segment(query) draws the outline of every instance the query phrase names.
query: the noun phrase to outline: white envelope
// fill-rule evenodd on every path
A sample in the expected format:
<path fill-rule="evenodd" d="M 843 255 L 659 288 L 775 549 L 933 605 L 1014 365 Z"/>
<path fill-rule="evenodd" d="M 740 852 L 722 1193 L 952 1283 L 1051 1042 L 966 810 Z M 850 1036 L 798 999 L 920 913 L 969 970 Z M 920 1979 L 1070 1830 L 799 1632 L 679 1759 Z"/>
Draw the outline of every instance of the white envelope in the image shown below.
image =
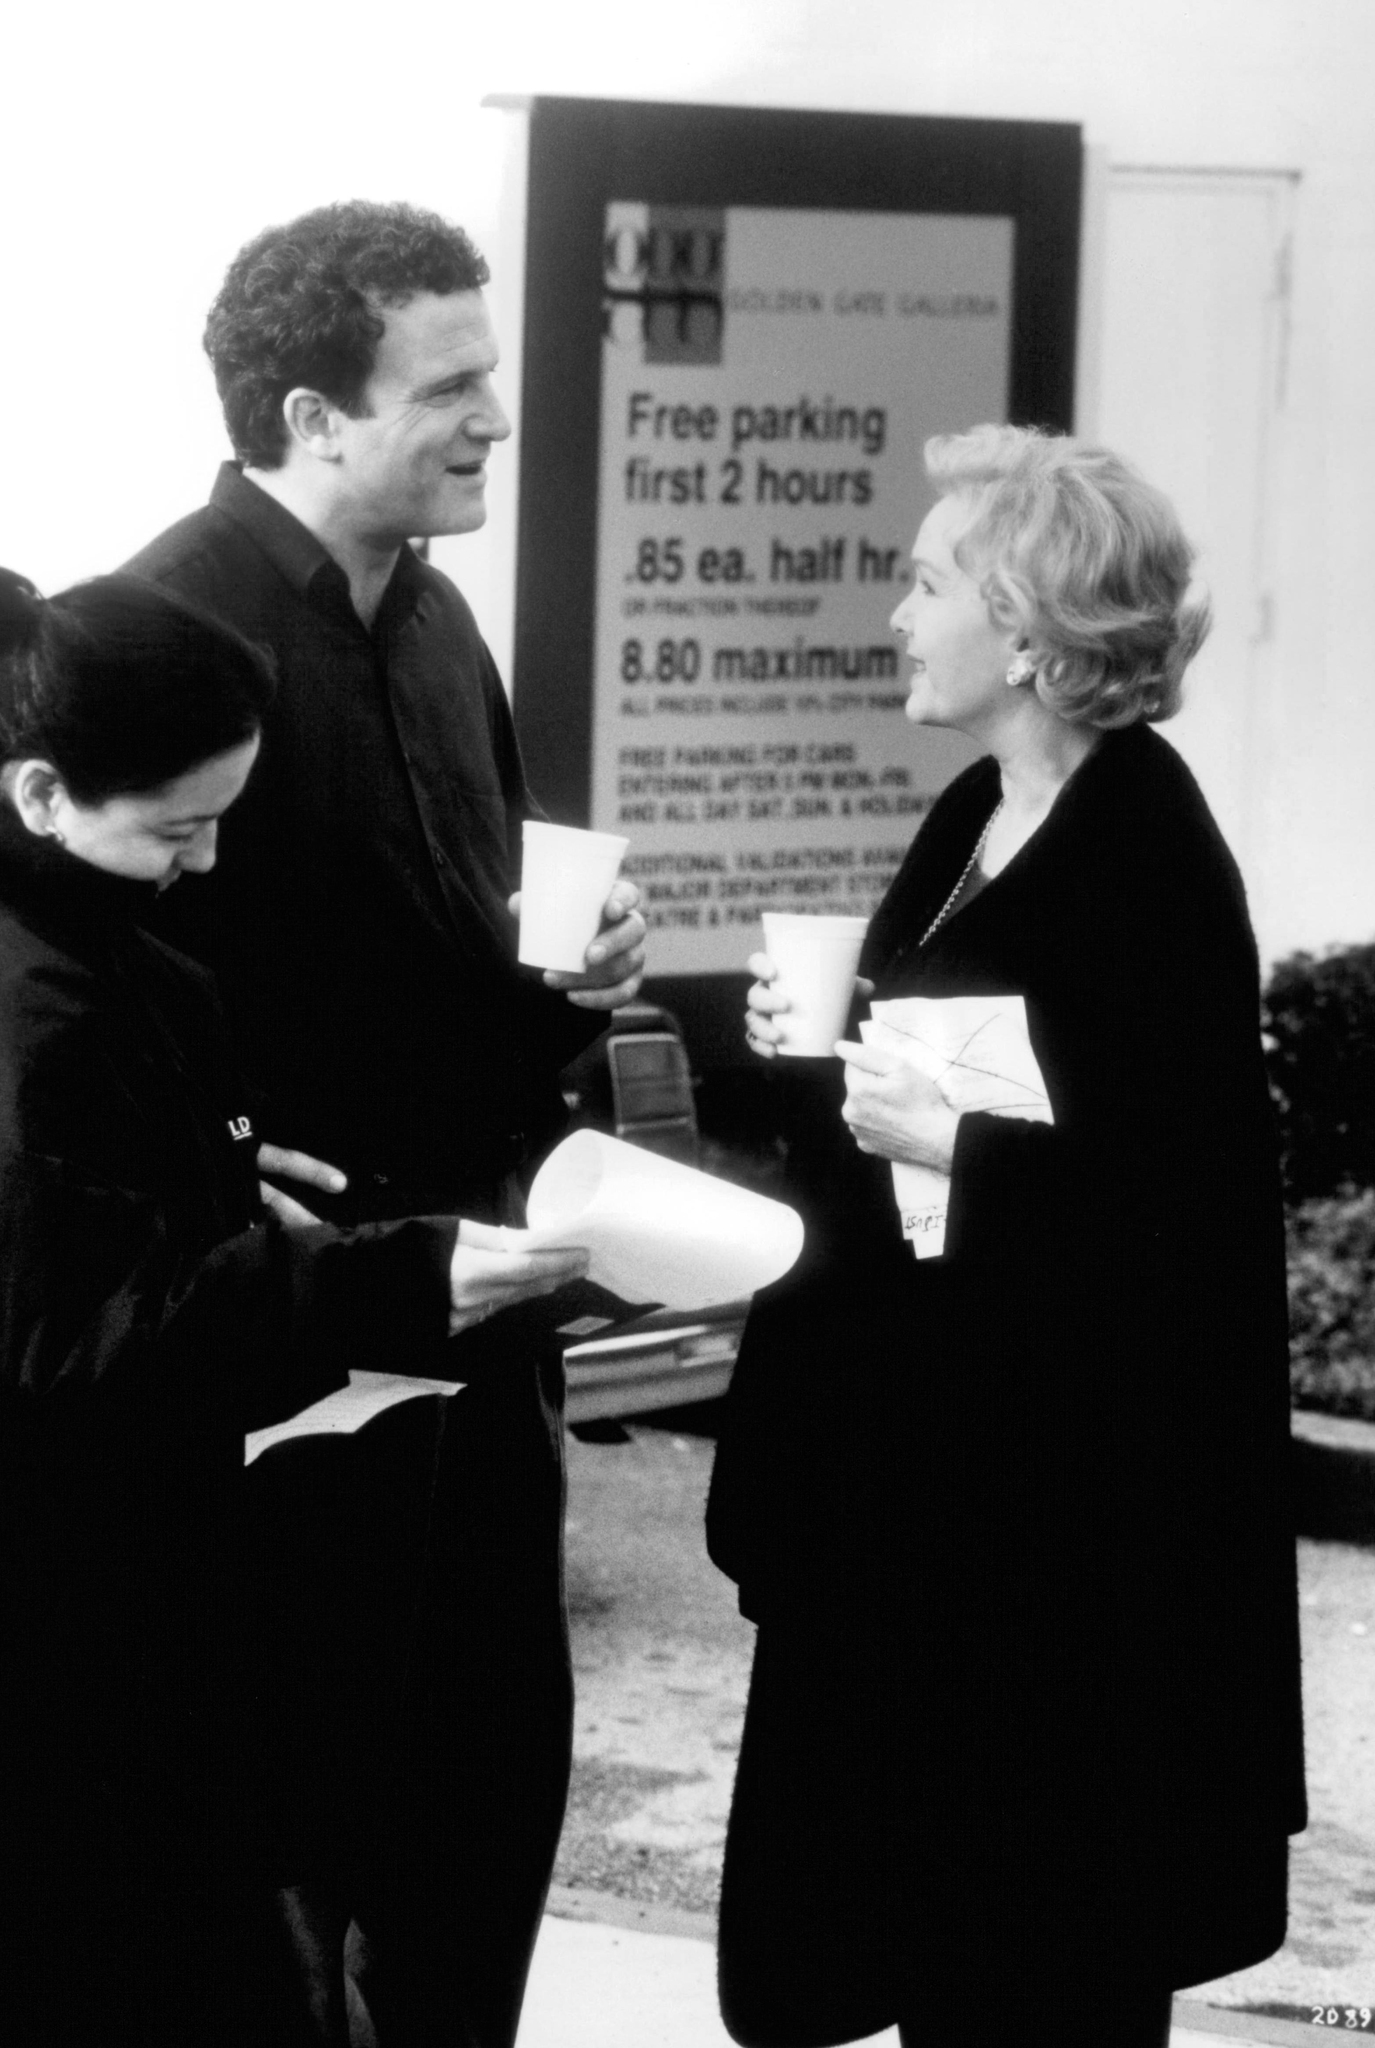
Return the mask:
<path fill-rule="evenodd" d="M 872 1020 L 860 1024 L 862 1041 L 897 1054 L 935 1083 L 950 1108 L 1054 1122 L 1046 1086 L 1029 1039 L 1024 998 L 1017 995 L 940 998 L 900 998 L 872 1004 Z M 950 1176 L 930 1168 L 895 1162 L 891 1169 L 903 1230 L 919 1259 L 943 1254 L 950 1193 Z"/>

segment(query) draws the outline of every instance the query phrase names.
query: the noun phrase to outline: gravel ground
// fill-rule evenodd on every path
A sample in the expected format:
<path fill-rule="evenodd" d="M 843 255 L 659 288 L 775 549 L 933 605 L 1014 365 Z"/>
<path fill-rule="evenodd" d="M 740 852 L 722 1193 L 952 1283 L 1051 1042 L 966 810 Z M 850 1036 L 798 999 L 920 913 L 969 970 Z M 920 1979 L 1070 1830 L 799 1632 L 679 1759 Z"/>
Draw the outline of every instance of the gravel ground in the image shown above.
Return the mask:
<path fill-rule="evenodd" d="M 577 1702 L 573 1785 L 555 1882 L 693 1911 L 715 1913 L 724 1832 L 744 1710 L 754 1631 L 736 1612 L 733 1590 L 706 1560 L 701 1518 L 714 1447 L 709 1438 L 633 1425 L 631 1442 L 609 1445 L 570 1442 L 569 1583 Z"/>
<path fill-rule="evenodd" d="M 626 1444 L 570 1443 L 569 1582 L 577 1692 L 574 1778 L 555 1883 L 591 1894 L 711 1915 L 715 1908 L 724 1833 L 747 1687 L 754 1631 L 735 1610 L 733 1590 L 704 1556 L 701 1517 L 714 1447 L 710 1437 L 632 1423 Z M 1375 1550 L 1309 1542 L 1299 1546 L 1311 1823 L 1292 1849 L 1290 1938 L 1267 1963 L 1187 1994 L 1190 2000 L 1311 2022 L 1316 2009 L 1340 2010 L 1342 2031 L 1366 2031 L 1360 2009 L 1375 2009 Z"/>
<path fill-rule="evenodd" d="M 1311 1825 L 1291 1846 L 1290 1934 L 1283 1950 L 1266 1962 L 1189 1995 L 1209 2002 L 1311 2022 L 1317 2009 L 1340 2011 L 1342 2031 L 1375 2031 L 1375 1550 L 1306 1540 L 1299 1545 L 1307 1769 Z M 1351 2010 L 1359 2016 L 1353 2028 L 1344 2017 Z"/>

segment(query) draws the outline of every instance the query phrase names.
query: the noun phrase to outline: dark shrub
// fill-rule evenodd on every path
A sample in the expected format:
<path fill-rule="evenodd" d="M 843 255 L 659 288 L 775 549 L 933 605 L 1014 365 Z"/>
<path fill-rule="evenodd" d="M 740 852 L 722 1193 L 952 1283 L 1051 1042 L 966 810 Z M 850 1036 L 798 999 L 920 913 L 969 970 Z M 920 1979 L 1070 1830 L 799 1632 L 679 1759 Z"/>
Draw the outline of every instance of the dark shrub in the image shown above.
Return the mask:
<path fill-rule="evenodd" d="M 1331 949 L 1320 957 L 1300 952 L 1276 964 L 1264 993 L 1263 1014 L 1271 1086 L 1279 1118 L 1286 1193 L 1290 1203 L 1335 1194 L 1347 1187 L 1375 1187 L 1375 944 Z"/>
<path fill-rule="evenodd" d="M 1295 1405 L 1375 1420 L 1375 1187 L 1306 1202 L 1291 1210 L 1288 1221 L 1288 1267 L 1291 1381 Z"/>

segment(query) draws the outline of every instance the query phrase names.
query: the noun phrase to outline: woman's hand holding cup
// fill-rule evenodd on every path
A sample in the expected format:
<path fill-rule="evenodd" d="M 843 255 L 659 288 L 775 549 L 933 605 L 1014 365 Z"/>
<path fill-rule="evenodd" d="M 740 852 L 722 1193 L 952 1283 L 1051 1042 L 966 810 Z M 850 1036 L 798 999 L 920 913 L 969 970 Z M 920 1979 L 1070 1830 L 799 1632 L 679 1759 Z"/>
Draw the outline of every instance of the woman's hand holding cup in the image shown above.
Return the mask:
<path fill-rule="evenodd" d="M 775 1058 L 782 1035 L 773 1018 L 790 1007 L 788 997 L 773 986 L 778 977 L 778 968 L 766 953 L 760 952 L 750 955 L 746 967 L 756 977 L 747 993 L 746 1037 L 751 1049 L 762 1058 Z"/>
<path fill-rule="evenodd" d="M 749 956 L 746 965 L 755 978 L 747 993 L 746 1037 L 751 1049 L 762 1058 L 775 1058 L 785 1034 L 774 1020 L 792 1007 L 790 998 L 779 985 L 779 967 L 767 953 L 758 952 Z M 854 990 L 862 999 L 873 995 L 874 984 L 867 977 L 857 976 L 854 980 Z"/>

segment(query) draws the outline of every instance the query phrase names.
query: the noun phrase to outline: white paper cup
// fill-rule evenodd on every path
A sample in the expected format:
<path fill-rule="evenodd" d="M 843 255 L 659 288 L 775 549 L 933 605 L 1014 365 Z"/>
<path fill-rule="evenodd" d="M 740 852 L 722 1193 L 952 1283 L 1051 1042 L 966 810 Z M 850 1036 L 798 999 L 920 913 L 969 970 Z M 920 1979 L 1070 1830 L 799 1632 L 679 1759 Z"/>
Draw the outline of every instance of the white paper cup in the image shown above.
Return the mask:
<path fill-rule="evenodd" d="M 518 959 L 523 964 L 572 972 L 584 971 L 586 950 L 600 928 L 602 912 L 629 842 L 621 836 L 527 820 L 523 824 L 521 888 Z"/>
<path fill-rule="evenodd" d="M 802 1057 L 832 1056 L 835 1042 L 844 1035 L 867 919 L 861 917 L 763 913 L 764 950 L 779 971 L 772 988 L 789 999 L 789 1008 L 773 1018 L 783 1037 L 777 1049 L 781 1054 Z"/>

